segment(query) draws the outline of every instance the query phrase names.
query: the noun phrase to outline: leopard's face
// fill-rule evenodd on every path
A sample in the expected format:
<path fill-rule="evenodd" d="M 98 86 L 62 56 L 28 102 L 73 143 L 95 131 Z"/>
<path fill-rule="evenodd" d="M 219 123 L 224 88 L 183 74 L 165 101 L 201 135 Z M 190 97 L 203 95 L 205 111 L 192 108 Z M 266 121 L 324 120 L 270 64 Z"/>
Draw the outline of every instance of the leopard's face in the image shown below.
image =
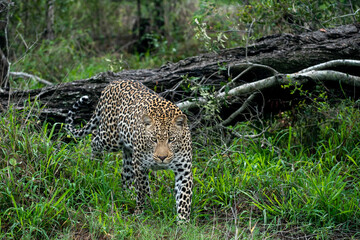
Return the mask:
<path fill-rule="evenodd" d="M 174 155 L 180 150 L 183 144 L 183 132 L 185 127 L 187 123 L 187 119 L 185 115 L 181 114 L 176 116 L 172 118 L 161 118 L 151 117 L 148 115 L 143 115 L 142 119 L 144 127 L 145 137 L 145 143 L 150 151 L 152 151 L 154 161 L 158 164 L 169 164 L 174 159 Z"/>

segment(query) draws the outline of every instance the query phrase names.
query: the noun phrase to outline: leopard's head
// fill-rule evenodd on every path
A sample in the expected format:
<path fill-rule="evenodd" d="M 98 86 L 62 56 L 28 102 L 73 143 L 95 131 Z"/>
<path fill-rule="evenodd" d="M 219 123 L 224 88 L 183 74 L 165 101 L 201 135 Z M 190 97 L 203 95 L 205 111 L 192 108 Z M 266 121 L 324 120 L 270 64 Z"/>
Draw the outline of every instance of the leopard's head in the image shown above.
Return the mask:
<path fill-rule="evenodd" d="M 167 118 L 160 118 L 154 117 L 146 114 L 141 118 L 145 128 L 145 134 L 147 143 L 150 145 L 153 151 L 153 157 L 154 161 L 160 164 L 167 164 L 171 162 L 174 157 L 174 153 L 178 152 L 181 149 L 184 135 L 184 131 L 188 131 L 187 126 L 187 117 L 183 114 L 177 115 L 173 117 Z"/>

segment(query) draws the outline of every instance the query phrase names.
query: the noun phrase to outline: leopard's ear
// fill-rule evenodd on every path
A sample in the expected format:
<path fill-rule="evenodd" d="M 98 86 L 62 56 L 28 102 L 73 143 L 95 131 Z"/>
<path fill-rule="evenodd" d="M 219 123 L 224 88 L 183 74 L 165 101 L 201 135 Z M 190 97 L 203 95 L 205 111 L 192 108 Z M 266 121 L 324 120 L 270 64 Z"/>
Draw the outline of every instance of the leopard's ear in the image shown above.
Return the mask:
<path fill-rule="evenodd" d="M 173 121 L 176 126 L 180 128 L 181 128 L 185 127 L 187 123 L 187 119 L 186 115 L 182 114 L 177 116 L 176 116 Z"/>
<path fill-rule="evenodd" d="M 152 124 L 153 120 L 149 115 L 145 114 L 142 116 L 143 125 L 144 124 L 146 126 L 150 126 Z"/>

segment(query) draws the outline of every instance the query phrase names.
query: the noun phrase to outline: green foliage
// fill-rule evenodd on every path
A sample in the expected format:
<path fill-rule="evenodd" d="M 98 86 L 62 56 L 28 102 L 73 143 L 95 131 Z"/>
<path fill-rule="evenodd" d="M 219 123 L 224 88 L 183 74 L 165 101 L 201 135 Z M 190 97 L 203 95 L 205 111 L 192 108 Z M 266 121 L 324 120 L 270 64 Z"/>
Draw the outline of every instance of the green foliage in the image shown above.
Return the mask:
<path fill-rule="evenodd" d="M 236 207 L 240 223 L 256 216 L 259 221 L 277 228 L 283 224 L 287 226 L 301 225 L 304 231 L 317 232 L 318 236 L 329 236 L 328 228 L 337 229 L 344 224 L 355 223 L 350 227 L 339 231 L 351 231 L 360 228 L 358 219 L 360 214 L 358 185 L 359 177 L 359 162 L 357 156 L 359 149 L 359 109 L 350 101 L 345 101 L 329 109 L 319 108 L 313 104 L 311 125 L 304 125 L 304 119 L 300 118 L 289 127 L 284 129 L 284 118 L 280 119 L 271 124 L 273 126 L 266 135 L 266 138 L 259 141 L 252 141 L 237 139 L 230 146 L 216 145 L 216 141 L 212 142 L 211 146 L 196 146 L 197 165 L 195 179 L 200 186 L 197 190 L 198 198 L 195 193 L 195 209 L 199 215 L 209 217 L 214 210 L 217 216 L 227 213 L 231 215 Z M 317 141 L 307 144 L 303 134 L 315 126 L 318 126 Z M 246 132 L 247 126 L 240 123 L 236 128 L 242 133 Z M 323 114 L 329 117 L 326 121 L 316 117 L 314 108 L 319 116 Z"/>
<path fill-rule="evenodd" d="M 222 239 L 229 234 L 241 238 L 275 236 L 282 231 L 287 231 L 295 236 L 309 234 L 314 237 L 327 238 L 339 232 L 351 234 L 360 228 L 359 142 L 360 112 L 353 101 L 345 101 L 327 109 L 317 108 L 317 114 L 327 114 L 327 119 L 314 117 L 311 125 L 304 124 L 305 120 L 300 118 L 288 127 L 283 127 L 285 119 L 281 117 L 270 124 L 272 126 L 263 139 L 235 139 L 228 145 L 216 140 L 203 144 L 199 141 L 200 134 L 194 136 L 194 185 L 193 208 L 190 225 L 182 232 L 178 232 L 175 222 L 174 174 L 167 171 L 151 172 L 150 179 L 153 193 L 143 214 L 139 216 L 133 215 L 135 204 L 134 191 L 121 189 L 121 154 L 107 154 L 100 160 L 91 160 L 90 137 L 74 143 L 68 143 L 60 125 L 41 124 L 37 117 L 38 108 L 36 104 L 28 104 L 25 110 L 19 112 L 12 108 L 0 117 L 0 237 L 8 239 L 17 238 L 35 239 L 72 238 L 78 236 L 96 238 L 147 238 L 157 236 L 173 239 L 206 238 Z M 317 141 L 309 145 L 305 143 L 304 134 L 314 125 L 318 125 Z M 246 123 L 239 123 L 233 130 L 248 133 L 255 131 Z"/>
<path fill-rule="evenodd" d="M 195 2 L 186 0 L 163 2 L 164 24 L 160 29 L 154 28 L 156 20 L 154 15 L 155 1 L 146 4 L 142 1 L 142 16 L 148 19 L 152 30 L 144 36 L 151 42 L 148 52 L 131 54 L 131 44 L 134 40 L 134 22 L 137 17 L 136 2 L 107 0 L 103 1 L 93 0 L 86 1 L 54 0 L 54 24 L 55 40 L 49 40 L 45 39 L 47 0 L 36 0 L 26 1 L 14 0 L 14 6 L 11 10 L 9 25 L 9 35 L 11 71 L 19 71 L 31 73 L 49 81 L 56 83 L 90 77 L 97 73 L 109 70 L 120 71 L 126 69 L 149 68 L 159 67 L 168 61 L 177 61 L 185 57 L 197 54 L 201 51 L 217 51 L 226 47 L 241 46 L 246 45 L 254 39 L 269 34 L 284 33 L 295 33 L 359 21 L 360 17 L 360 11 L 355 12 L 360 6 L 356 1 L 341 1 L 294 1 L 290 0 L 278 1 L 271 0 L 261 1 L 250 0 L 245 3 L 240 3 L 236 1 L 201 1 Z M 12 81 L 12 86 L 18 88 L 37 88 L 43 86 L 35 81 L 21 80 Z"/>
<path fill-rule="evenodd" d="M 207 51 L 212 50 L 217 50 L 224 47 L 243 46 L 247 44 L 247 41 L 262 37 L 270 34 L 293 33 L 298 33 L 306 31 L 312 31 L 327 27 L 333 27 L 337 25 L 352 23 L 360 20 L 360 11 L 355 12 L 360 6 L 357 1 L 331 1 L 327 0 L 319 1 L 303 1 L 284 0 L 280 1 L 270 0 L 253 0 L 241 2 L 235 1 L 200 1 L 199 8 L 194 14 L 193 21 L 195 32 L 195 36 Z"/>
<path fill-rule="evenodd" d="M 199 40 L 201 42 L 203 42 L 204 48 L 208 51 L 217 51 L 226 47 L 224 44 L 228 38 L 226 36 L 223 32 L 219 32 L 214 38 L 209 37 L 207 33 L 207 27 L 206 23 L 200 23 L 198 19 L 196 18 L 194 19 L 195 27 L 194 29 L 195 33 L 195 38 Z"/>

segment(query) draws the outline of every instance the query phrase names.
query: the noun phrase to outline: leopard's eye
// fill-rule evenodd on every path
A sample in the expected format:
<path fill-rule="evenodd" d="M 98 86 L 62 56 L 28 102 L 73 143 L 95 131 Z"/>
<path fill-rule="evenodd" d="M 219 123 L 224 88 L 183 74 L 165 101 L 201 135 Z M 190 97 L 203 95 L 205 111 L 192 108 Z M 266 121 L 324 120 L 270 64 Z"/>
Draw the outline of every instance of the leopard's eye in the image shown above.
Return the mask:
<path fill-rule="evenodd" d="M 157 138 L 155 137 L 151 137 L 151 141 L 153 142 L 157 142 Z"/>
<path fill-rule="evenodd" d="M 175 141 L 176 138 L 174 137 L 170 137 L 168 140 L 168 142 L 171 142 Z"/>

